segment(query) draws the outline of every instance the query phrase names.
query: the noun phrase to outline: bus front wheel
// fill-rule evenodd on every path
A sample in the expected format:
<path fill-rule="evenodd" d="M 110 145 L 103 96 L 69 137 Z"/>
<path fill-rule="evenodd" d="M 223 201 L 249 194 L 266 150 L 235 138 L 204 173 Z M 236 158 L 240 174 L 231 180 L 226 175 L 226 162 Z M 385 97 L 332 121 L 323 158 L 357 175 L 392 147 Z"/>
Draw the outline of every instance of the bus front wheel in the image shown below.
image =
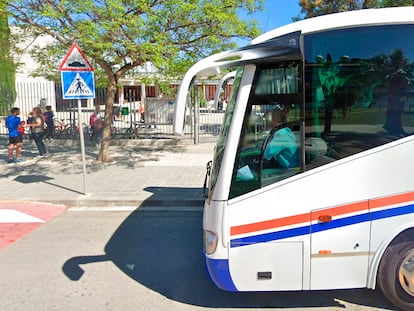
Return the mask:
<path fill-rule="evenodd" d="M 414 310 L 414 241 L 403 241 L 388 247 L 385 252 L 381 261 L 378 274 L 378 282 L 382 291 L 388 300 L 396 306 L 404 310 Z"/>

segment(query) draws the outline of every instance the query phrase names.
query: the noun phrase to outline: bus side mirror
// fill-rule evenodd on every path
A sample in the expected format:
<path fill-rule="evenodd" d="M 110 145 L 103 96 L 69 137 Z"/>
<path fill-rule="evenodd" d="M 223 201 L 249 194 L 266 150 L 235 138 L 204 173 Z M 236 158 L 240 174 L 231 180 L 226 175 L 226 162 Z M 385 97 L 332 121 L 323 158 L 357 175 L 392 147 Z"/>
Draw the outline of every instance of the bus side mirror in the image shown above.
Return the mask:
<path fill-rule="evenodd" d="M 211 173 L 212 162 L 211 160 L 207 162 L 206 167 L 206 173 L 203 188 L 203 196 L 205 199 L 208 198 L 208 192 L 207 185 L 208 177 L 209 177 Z"/>

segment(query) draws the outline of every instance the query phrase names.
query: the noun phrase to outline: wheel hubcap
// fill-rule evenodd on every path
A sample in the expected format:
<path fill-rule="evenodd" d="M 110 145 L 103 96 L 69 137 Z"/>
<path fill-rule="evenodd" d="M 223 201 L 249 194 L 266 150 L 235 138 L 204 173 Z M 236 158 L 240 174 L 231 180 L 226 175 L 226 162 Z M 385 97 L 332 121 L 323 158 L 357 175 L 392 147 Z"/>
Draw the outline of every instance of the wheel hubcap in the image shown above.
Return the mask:
<path fill-rule="evenodd" d="M 414 297 L 414 249 L 413 249 L 406 254 L 400 266 L 399 271 L 399 281 L 401 286 L 406 293 Z"/>

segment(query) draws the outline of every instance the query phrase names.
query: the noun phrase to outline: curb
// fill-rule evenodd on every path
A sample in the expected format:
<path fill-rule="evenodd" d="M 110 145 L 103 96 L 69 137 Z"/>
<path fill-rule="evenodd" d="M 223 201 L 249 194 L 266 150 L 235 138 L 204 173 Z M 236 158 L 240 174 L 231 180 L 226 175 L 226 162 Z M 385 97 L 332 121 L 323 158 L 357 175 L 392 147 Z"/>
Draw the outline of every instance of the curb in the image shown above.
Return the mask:
<path fill-rule="evenodd" d="M 137 208 L 144 207 L 161 207 L 165 208 L 170 207 L 200 207 L 201 210 L 204 206 L 204 200 L 200 199 L 200 200 L 195 199 L 193 200 L 175 200 L 171 201 L 161 200 L 53 200 L 31 201 L 25 201 L 27 202 L 50 203 L 48 204 L 64 205 L 68 208 L 97 208 L 95 207 L 103 208 L 105 207 L 110 208 L 117 207 L 132 206 Z"/>

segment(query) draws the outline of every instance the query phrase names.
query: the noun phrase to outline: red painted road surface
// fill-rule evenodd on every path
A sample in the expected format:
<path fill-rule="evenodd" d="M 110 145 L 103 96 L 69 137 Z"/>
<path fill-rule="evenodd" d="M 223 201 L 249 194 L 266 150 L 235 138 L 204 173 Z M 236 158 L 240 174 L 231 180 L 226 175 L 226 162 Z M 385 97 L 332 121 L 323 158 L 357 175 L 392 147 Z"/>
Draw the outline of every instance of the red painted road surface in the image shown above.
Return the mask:
<path fill-rule="evenodd" d="M 0 202 L 0 250 L 6 247 L 17 240 L 58 215 L 65 210 L 65 206 L 61 205 L 56 205 L 44 203 L 20 202 L 9 202 Z"/>

